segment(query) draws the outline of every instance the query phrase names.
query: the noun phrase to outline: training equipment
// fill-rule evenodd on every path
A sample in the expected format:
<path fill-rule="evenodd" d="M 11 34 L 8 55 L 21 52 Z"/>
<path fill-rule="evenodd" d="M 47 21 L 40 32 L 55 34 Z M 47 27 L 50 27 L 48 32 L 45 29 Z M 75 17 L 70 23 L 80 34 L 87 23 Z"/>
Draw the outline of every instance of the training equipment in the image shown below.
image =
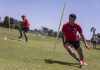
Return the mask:
<path fill-rule="evenodd" d="M 9 33 L 10 31 L 10 16 L 9 18 Z"/>
<path fill-rule="evenodd" d="M 58 29 L 57 35 L 55 41 L 54 47 L 52 48 L 54 48 L 52 53 L 54 57 L 54 55 L 55 49 L 58 38 L 60 28 L 62 21 L 62 17 L 63 19 L 64 12 L 66 5 L 66 3 L 64 3 L 64 5 L 61 16 L 60 23 Z"/>
<path fill-rule="evenodd" d="M 2 38 L 5 40 L 7 40 L 7 38 Z"/>

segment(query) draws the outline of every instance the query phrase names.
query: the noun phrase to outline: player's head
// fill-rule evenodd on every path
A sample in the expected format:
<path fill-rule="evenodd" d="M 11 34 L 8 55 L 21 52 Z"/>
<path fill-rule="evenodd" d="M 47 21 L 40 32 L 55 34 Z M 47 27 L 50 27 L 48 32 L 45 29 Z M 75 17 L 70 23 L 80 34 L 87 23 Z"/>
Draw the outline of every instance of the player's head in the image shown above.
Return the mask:
<path fill-rule="evenodd" d="M 23 18 L 21 19 L 25 19 L 25 15 L 20 16 Z"/>
<path fill-rule="evenodd" d="M 76 19 L 76 15 L 72 13 L 72 14 L 69 15 L 69 21 L 70 23 L 74 23 Z"/>

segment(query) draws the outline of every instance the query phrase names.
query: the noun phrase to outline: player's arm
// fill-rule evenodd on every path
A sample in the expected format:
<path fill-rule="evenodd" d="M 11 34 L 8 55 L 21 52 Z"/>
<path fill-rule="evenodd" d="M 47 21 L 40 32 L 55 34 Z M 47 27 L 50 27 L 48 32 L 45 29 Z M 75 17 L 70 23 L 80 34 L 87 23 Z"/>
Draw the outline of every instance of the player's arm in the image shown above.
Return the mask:
<path fill-rule="evenodd" d="M 82 39 L 82 40 L 84 43 L 86 48 L 89 49 L 89 48 L 86 42 L 86 41 L 84 36 L 81 32 L 80 35 Z"/>
<path fill-rule="evenodd" d="M 63 33 L 62 34 L 62 38 L 63 46 L 65 46 L 65 41 L 66 43 L 65 38 L 65 37 Z"/>
<path fill-rule="evenodd" d="M 84 42 L 86 48 L 89 49 L 88 45 L 87 44 L 84 36 L 82 32 L 82 29 L 78 24 L 77 29 L 81 37 L 83 42 Z"/>

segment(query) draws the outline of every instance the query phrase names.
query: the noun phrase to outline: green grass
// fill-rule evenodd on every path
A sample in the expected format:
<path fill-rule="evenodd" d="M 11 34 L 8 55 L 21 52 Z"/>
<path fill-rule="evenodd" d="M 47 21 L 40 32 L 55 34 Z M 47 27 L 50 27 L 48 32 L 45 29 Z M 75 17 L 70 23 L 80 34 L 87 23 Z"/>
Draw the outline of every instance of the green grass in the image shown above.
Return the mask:
<path fill-rule="evenodd" d="M 38 36 L 34 37 L 32 33 L 28 33 L 29 41 L 28 43 L 23 40 L 25 39 L 21 39 L 19 40 L 18 38 L 19 34 L 17 30 L 12 30 L 8 31 L 10 30 L 4 28 L 0 28 L 0 70 L 80 70 L 78 63 L 77 65 L 77 63 L 66 51 L 63 47 L 62 43 L 60 39 L 58 40 L 54 55 L 52 55 L 52 50 L 53 52 L 54 46 L 55 38 L 47 37 L 42 38 Z M 83 66 L 83 68 L 81 70 L 99 70 L 100 68 L 100 46 L 97 46 L 97 49 L 92 49 L 92 48 L 89 50 L 86 49 L 82 43 L 83 52 L 85 57 L 86 63 L 87 61 L 88 66 Z M 6 40 L 2 39 L 5 37 L 9 38 Z"/>

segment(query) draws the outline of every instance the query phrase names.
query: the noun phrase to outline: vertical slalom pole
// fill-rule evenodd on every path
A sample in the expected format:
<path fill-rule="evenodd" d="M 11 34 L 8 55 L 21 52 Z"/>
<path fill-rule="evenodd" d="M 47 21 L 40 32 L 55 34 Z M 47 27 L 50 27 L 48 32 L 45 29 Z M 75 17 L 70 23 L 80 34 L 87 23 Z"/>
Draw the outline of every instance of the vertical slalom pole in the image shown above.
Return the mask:
<path fill-rule="evenodd" d="M 10 31 L 10 16 L 9 19 L 9 23 L 8 21 L 9 25 L 9 33 Z"/>
<path fill-rule="evenodd" d="M 59 34 L 59 32 L 61 25 L 64 13 L 66 5 L 66 3 L 64 3 L 64 5 L 61 16 L 59 25 L 56 38 L 55 40 L 54 47 L 52 54 L 54 56 L 56 46 Z"/>

